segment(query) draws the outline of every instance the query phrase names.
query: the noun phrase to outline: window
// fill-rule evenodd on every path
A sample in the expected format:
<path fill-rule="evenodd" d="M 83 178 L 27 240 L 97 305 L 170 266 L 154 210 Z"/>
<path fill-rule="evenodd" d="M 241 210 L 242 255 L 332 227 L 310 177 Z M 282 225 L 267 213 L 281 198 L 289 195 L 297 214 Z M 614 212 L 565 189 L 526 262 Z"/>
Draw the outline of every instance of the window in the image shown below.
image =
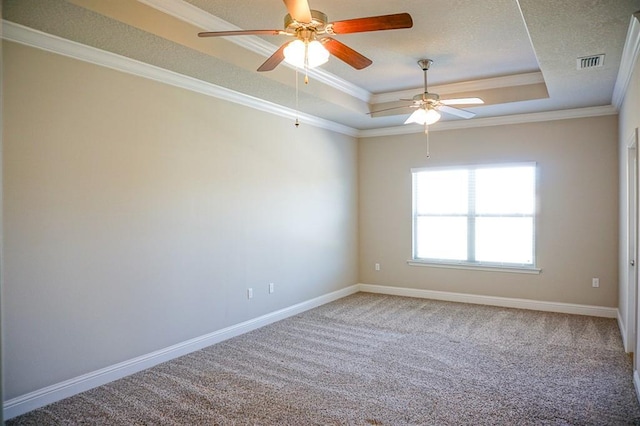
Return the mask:
<path fill-rule="evenodd" d="M 535 224 L 536 168 L 534 162 L 502 165 L 483 165 L 449 168 L 428 168 L 412 170 L 413 180 L 413 261 L 419 263 L 481 267 L 535 269 Z"/>

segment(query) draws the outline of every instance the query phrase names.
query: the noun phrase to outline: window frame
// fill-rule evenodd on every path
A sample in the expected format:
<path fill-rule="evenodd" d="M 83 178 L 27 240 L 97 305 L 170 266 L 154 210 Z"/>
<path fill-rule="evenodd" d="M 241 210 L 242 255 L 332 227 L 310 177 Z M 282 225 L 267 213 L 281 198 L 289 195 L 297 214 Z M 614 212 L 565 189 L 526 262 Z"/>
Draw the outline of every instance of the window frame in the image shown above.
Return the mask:
<path fill-rule="evenodd" d="M 490 271 L 512 272 L 538 274 L 542 271 L 537 265 L 537 244 L 536 237 L 537 233 L 538 205 L 539 172 L 537 163 L 532 161 L 517 162 L 440 166 L 411 168 L 412 215 L 411 219 L 412 227 L 412 244 L 411 259 L 406 262 L 412 266 L 424 266 L 444 268 L 467 269 Z M 467 172 L 471 170 L 508 168 L 524 166 L 532 167 L 534 172 L 534 185 L 533 192 L 534 203 L 532 215 L 511 215 L 507 217 L 532 217 L 532 263 L 528 264 L 503 262 L 469 261 L 469 256 L 464 260 L 454 260 L 423 258 L 417 258 L 417 221 L 420 216 L 417 212 L 417 201 L 418 197 L 416 185 L 417 173 L 429 171 L 463 170 Z M 475 242 L 476 234 L 472 234 L 474 228 L 467 228 L 467 240 Z M 472 215 L 474 224 L 475 219 L 483 215 L 476 215 L 474 210 L 469 210 L 466 215 L 469 219 Z M 468 187 L 467 199 L 470 198 Z"/>

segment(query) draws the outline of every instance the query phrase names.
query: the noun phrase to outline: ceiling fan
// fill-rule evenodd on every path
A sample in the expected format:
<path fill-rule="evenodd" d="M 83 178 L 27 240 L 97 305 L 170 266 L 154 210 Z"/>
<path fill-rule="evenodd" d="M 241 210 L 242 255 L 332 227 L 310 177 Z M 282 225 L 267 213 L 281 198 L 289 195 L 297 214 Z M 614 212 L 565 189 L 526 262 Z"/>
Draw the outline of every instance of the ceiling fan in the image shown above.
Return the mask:
<path fill-rule="evenodd" d="M 440 119 L 441 115 L 439 111 L 443 112 L 467 119 L 474 117 L 476 113 L 461 109 L 452 107 L 451 105 L 466 105 L 483 104 L 484 100 L 476 98 L 441 99 L 439 95 L 434 93 L 429 93 L 427 87 L 427 71 L 434 60 L 428 59 L 420 59 L 417 64 L 422 68 L 424 75 L 424 92 L 415 96 L 411 99 L 401 99 L 401 101 L 410 101 L 413 103 L 408 107 L 417 108 L 407 119 L 404 124 L 416 123 L 427 126 L 436 122 Z M 406 108 L 406 106 L 401 106 L 374 112 L 380 112 L 400 108 Z"/>
<path fill-rule="evenodd" d="M 407 28 L 411 28 L 413 24 L 411 16 L 407 13 L 403 13 L 354 19 L 332 22 L 328 22 L 327 15 L 319 11 L 310 9 L 307 0 L 283 0 L 288 11 L 284 19 L 284 30 L 248 30 L 205 32 L 198 33 L 199 37 L 233 36 L 240 35 L 279 35 L 294 36 L 295 40 L 285 43 L 260 66 L 257 71 L 263 72 L 272 70 L 284 60 L 293 65 L 307 69 L 312 68 L 326 62 L 331 54 L 358 70 L 373 64 L 371 60 L 332 37 L 333 35 Z"/>

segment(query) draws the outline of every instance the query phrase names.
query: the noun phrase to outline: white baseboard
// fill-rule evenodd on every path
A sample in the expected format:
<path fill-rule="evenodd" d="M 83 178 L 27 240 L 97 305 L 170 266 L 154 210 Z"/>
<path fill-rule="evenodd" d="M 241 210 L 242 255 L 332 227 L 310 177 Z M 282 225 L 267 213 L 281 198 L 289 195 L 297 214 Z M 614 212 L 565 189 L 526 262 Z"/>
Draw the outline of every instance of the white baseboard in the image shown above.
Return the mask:
<path fill-rule="evenodd" d="M 623 319 L 621 315 L 621 313 L 618 309 L 617 320 L 617 322 L 620 330 L 624 349 L 626 350 L 624 351 L 628 353 L 634 351 L 634 348 L 628 347 L 628 344 L 626 324 Z"/>
<path fill-rule="evenodd" d="M 358 292 L 358 285 L 351 286 L 289 307 L 288 307 L 193 339 L 92 372 L 26 394 L 6 401 L 3 403 L 4 420 L 10 419 L 17 416 L 52 403 L 113 381 L 173 359 L 259 328 L 272 323 Z"/>
<path fill-rule="evenodd" d="M 618 309 L 614 308 L 588 305 L 584 305 L 523 299 L 488 296 L 419 289 L 363 284 L 358 285 L 358 291 L 411 297 L 432 299 L 437 300 L 486 305 L 553 312 L 583 315 L 611 318 L 618 318 Z"/>

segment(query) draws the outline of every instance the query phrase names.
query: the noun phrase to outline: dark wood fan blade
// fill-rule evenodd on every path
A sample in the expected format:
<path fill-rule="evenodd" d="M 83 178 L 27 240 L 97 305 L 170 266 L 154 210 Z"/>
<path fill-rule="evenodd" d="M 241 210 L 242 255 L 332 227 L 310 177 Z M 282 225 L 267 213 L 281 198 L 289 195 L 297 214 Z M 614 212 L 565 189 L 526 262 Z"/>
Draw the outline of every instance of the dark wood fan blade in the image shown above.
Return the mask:
<path fill-rule="evenodd" d="M 284 50 L 290 42 L 288 42 L 279 47 L 261 66 L 256 70 L 260 72 L 271 71 L 284 60 Z"/>
<path fill-rule="evenodd" d="M 198 37 L 212 37 L 225 36 L 248 35 L 279 35 L 285 32 L 279 30 L 237 30 L 233 31 L 228 31 L 206 32 L 202 32 L 198 33 Z"/>
<path fill-rule="evenodd" d="M 406 13 L 402 13 L 398 14 L 395 14 L 339 21 L 332 23 L 333 32 L 336 34 L 342 34 L 362 32 L 410 28 L 414 25 L 410 14 Z"/>
<path fill-rule="evenodd" d="M 300 23 L 311 23 L 312 19 L 311 12 L 307 0 L 283 0 L 290 15 L 294 20 Z"/>
<path fill-rule="evenodd" d="M 322 40 L 323 46 L 332 54 L 341 60 L 350 65 L 354 68 L 360 70 L 372 64 L 372 61 L 339 41 L 329 37 Z"/>

